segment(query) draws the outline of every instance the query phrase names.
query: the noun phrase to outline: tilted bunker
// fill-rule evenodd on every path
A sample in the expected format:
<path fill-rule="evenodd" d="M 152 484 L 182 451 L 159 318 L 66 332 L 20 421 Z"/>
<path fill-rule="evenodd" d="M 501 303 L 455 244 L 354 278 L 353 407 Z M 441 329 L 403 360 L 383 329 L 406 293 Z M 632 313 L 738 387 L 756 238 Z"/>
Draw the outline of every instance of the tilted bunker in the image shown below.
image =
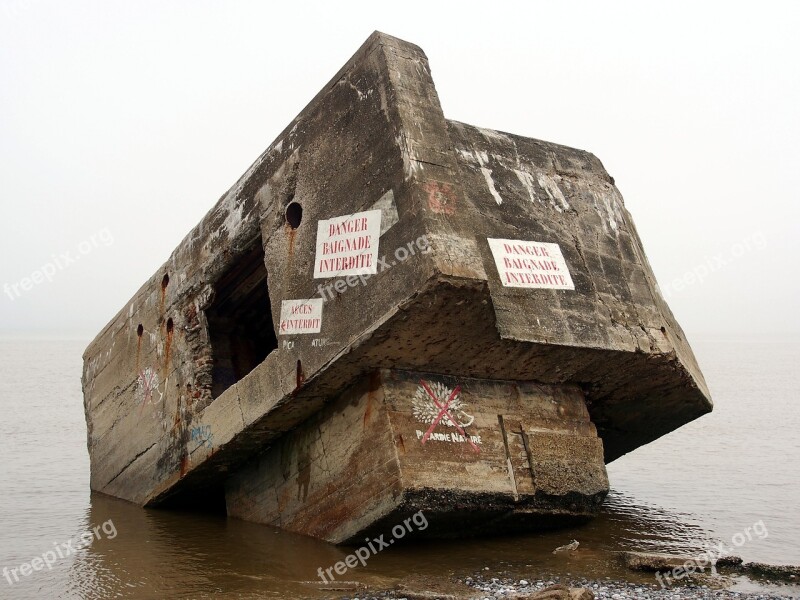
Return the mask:
<path fill-rule="evenodd" d="M 461 535 L 558 525 L 592 516 L 609 490 L 604 464 L 712 410 L 708 390 L 685 336 L 661 296 L 631 218 L 612 179 L 597 158 L 584 151 L 450 121 L 444 118 L 424 52 L 412 44 L 376 32 L 221 199 L 85 351 L 83 380 L 92 489 L 146 506 L 218 505 L 233 517 L 274 525 L 338 543 L 352 541 L 424 509 L 431 535 Z"/>

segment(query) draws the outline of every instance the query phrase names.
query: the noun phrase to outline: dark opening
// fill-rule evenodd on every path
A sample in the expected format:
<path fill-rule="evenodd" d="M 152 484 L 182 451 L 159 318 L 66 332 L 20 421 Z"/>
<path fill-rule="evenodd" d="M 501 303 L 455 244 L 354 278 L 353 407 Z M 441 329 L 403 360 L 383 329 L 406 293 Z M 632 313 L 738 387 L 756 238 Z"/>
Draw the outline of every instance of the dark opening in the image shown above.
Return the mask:
<path fill-rule="evenodd" d="M 296 367 L 296 387 L 299 389 L 304 383 L 305 377 L 304 372 L 302 368 L 301 360 L 298 359 Z"/>
<path fill-rule="evenodd" d="M 160 509 L 175 510 L 184 512 L 225 516 L 227 513 L 224 484 L 208 484 L 181 490 L 166 499 L 156 507 Z"/>
<path fill-rule="evenodd" d="M 169 283 L 169 276 L 166 272 L 164 276 L 163 275 L 161 286 L 162 290 L 165 290 Z"/>
<path fill-rule="evenodd" d="M 137 328 L 137 336 L 140 337 L 144 334 L 143 333 L 144 329 L 142 324 L 139 324 Z"/>
<path fill-rule="evenodd" d="M 206 311 L 213 357 L 212 386 L 212 397 L 216 398 L 231 386 L 240 380 L 265 359 L 270 352 L 278 347 L 272 321 L 272 314 L 267 285 L 267 276 L 261 239 L 259 236 L 253 244 L 218 281 L 215 287 L 214 301 Z"/>
<path fill-rule="evenodd" d="M 287 223 L 295 230 L 301 224 L 303 211 L 302 207 L 299 203 L 295 202 L 290 202 L 287 207 L 285 213 Z"/>

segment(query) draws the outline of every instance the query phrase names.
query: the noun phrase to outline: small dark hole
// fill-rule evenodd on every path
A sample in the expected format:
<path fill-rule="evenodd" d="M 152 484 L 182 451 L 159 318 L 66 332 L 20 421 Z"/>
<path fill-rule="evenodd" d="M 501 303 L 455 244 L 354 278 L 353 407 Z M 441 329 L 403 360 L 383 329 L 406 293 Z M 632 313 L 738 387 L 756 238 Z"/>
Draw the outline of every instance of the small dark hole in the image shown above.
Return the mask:
<path fill-rule="evenodd" d="M 666 332 L 666 328 L 663 326 L 660 328 L 661 332 L 665 334 Z"/>
<path fill-rule="evenodd" d="M 168 285 L 170 280 L 169 275 L 165 273 L 164 277 L 163 277 L 161 285 L 163 291 Z"/>
<path fill-rule="evenodd" d="M 142 324 L 139 324 L 137 328 L 137 333 L 138 337 L 141 337 L 143 334 L 144 329 Z"/>
<path fill-rule="evenodd" d="M 302 207 L 299 203 L 295 202 L 291 202 L 287 207 L 285 213 L 286 220 L 289 225 L 295 230 L 300 224 L 302 220 L 302 215 L 303 211 Z"/>
<path fill-rule="evenodd" d="M 174 329 L 174 323 L 172 318 L 168 318 L 166 325 L 167 333 L 172 333 Z"/>

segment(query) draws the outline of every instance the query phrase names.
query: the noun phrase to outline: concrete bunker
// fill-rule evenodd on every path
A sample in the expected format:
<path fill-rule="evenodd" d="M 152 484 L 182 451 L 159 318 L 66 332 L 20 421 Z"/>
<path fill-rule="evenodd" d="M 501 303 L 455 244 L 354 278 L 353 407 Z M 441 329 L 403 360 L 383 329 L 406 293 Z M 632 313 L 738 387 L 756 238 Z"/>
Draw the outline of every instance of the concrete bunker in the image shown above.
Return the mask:
<path fill-rule="evenodd" d="M 226 193 L 88 347 L 84 355 L 83 387 L 93 490 L 148 506 L 197 506 L 200 498 L 212 499 L 231 516 L 342 543 L 391 526 L 421 509 L 430 523 L 425 536 L 477 535 L 556 526 L 591 518 L 599 508 L 609 488 L 605 464 L 711 411 L 708 389 L 687 340 L 660 293 L 632 219 L 611 176 L 592 153 L 445 119 L 424 52 L 413 44 L 376 32 Z M 426 252 L 409 252 L 420 239 L 427 241 Z"/>

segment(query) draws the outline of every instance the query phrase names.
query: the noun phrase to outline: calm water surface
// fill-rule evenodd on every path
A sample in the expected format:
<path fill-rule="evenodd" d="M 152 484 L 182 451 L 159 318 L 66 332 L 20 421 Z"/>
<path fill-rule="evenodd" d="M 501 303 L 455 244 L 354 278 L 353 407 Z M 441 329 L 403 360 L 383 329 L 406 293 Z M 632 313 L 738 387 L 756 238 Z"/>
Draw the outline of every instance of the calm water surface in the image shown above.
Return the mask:
<path fill-rule="evenodd" d="M 516 537 L 396 546 L 372 558 L 367 567 L 350 570 L 345 579 L 370 584 L 387 584 L 410 573 L 467 575 L 479 571 L 492 575 L 507 573 L 533 578 L 547 574 L 621 578 L 653 584 L 653 577 L 620 571 L 611 552 L 624 549 L 682 552 L 702 551 L 717 541 L 732 547 L 746 529 L 761 520 L 769 532 L 763 540 L 756 535 L 734 550 L 746 560 L 800 565 L 800 400 L 795 379 L 800 362 L 800 344 L 796 340 L 757 338 L 694 339 L 694 347 L 711 388 L 716 407 L 715 412 L 608 466 L 613 490 L 600 517 L 579 529 Z M 89 493 L 86 436 L 80 387 L 81 357 L 86 341 L 0 340 L 0 567 L 14 568 L 113 518 L 115 537 L 101 533 L 91 546 L 11 585 L 0 577 L 0 598 L 269 598 L 323 597 L 313 584 L 318 567 L 327 568 L 350 552 L 321 542 L 222 517 L 143 510 L 127 503 Z M 574 538 L 581 542 L 580 551 L 572 558 L 555 557 L 550 551 Z"/>

